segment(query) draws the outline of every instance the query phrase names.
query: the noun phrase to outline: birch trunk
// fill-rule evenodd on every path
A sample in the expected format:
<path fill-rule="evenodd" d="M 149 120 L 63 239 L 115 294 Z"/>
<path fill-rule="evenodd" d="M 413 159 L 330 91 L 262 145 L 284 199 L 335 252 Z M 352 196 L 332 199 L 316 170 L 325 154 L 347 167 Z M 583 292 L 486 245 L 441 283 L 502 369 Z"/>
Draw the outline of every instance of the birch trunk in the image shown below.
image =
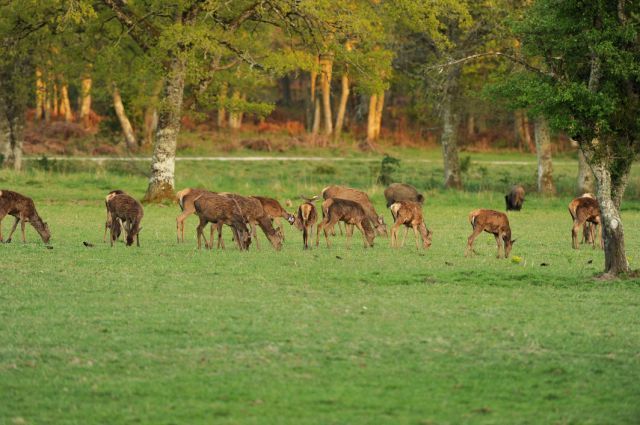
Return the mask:
<path fill-rule="evenodd" d="M 538 192 L 544 195 L 555 195 L 556 189 L 553 180 L 553 172 L 550 133 L 548 123 L 545 118 L 540 117 L 535 120 L 534 130 L 538 164 L 537 179 L 537 184 Z"/>
<path fill-rule="evenodd" d="M 90 76 L 86 76 L 82 79 L 81 86 L 80 117 L 83 127 L 86 129 L 90 127 L 91 104 L 92 100 L 91 96 L 92 80 Z"/>
<path fill-rule="evenodd" d="M 462 189 L 462 183 L 458 151 L 458 130 L 460 122 L 460 115 L 454 103 L 459 90 L 459 86 L 460 66 L 453 66 L 450 71 L 447 80 L 442 107 L 442 112 L 443 130 L 441 138 L 441 142 L 443 151 L 444 175 L 444 188 Z"/>
<path fill-rule="evenodd" d="M 225 105 L 227 97 L 228 88 L 228 84 L 226 82 L 221 85 L 219 96 L 219 105 L 217 113 L 217 126 L 219 129 L 226 127 L 226 112 Z"/>
<path fill-rule="evenodd" d="M 136 149 L 137 145 L 136 140 L 135 133 L 131 124 L 126 114 L 119 90 L 114 83 L 112 97 L 113 95 L 113 105 L 121 126 L 125 140 L 126 145 L 128 150 L 132 151 Z"/>
<path fill-rule="evenodd" d="M 577 195 L 579 196 L 585 193 L 594 193 L 594 176 L 584 155 L 582 149 L 578 149 L 578 165 L 577 188 Z"/>
<path fill-rule="evenodd" d="M 384 91 L 378 94 L 377 102 L 375 112 L 375 117 L 374 128 L 375 140 L 379 139 L 381 128 L 381 123 L 383 111 L 385 96 Z"/>
<path fill-rule="evenodd" d="M 330 55 L 324 55 L 320 58 L 321 72 L 321 87 L 322 101 L 324 124 L 324 131 L 326 135 L 331 135 L 333 132 L 333 125 L 332 121 L 333 117 L 331 107 L 330 94 L 333 60 Z"/>
<path fill-rule="evenodd" d="M 376 119 L 377 103 L 378 95 L 373 93 L 370 97 L 368 114 L 367 129 L 367 141 L 371 142 L 375 140 L 375 129 Z"/>
<path fill-rule="evenodd" d="M 339 106 L 337 113 L 335 126 L 334 131 L 334 140 L 338 140 L 341 136 L 342 130 L 344 124 L 344 120 L 346 112 L 346 108 L 350 91 L 349 75 L 345 72 L 342 76 L 341 83 L 342 81 L 342 88 L 340 101 Z"/>
<path fill-rule="evenodd" d="M 60 113 L 66 122 L 71 122 L 73 119 L 73 115 L 69 98 L 68 91 L 68 84 L 61 84 L 61 92 Z"/>
<path fill-rule="evenodd" d="M 175 182 L 175 160 L 178 134 L 180 129 L 180 123 L 184 91 L 185 65 L 179 58 L 172 58 L 169 74 L 164 88 L 158 122 L 158 129 L 152 158 L 151 173 L 148 188 L 144 198 L 145 202 L 156 202 L 168 199 L 173 199 Z"/>
<path fill-rule="evenodd" d="M 605 261 L 605 276 L 613 277 L 623 273 L 627 273 L 630 269 L 625 252 L 624 234 L 622 221 L 620 215 L 620 204 L 628 179 L 631 162 L 617 170 L 615 180 L 612 176 L 611 171 L 614 159 L 610 157 L 598 160 L 592 167 L 597 181 L 597 198 L 600 206 L 601 216 L 602 236 L 604 241 Z"/>

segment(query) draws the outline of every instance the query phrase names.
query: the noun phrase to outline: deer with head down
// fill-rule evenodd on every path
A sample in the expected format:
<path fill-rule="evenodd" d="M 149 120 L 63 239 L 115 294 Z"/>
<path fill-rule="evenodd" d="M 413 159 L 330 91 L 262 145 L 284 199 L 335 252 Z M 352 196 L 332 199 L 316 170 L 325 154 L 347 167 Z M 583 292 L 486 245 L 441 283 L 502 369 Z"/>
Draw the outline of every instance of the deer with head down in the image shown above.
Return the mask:
<path fill-rule="evenodd" d="M 237 202 L 228 197 L 213 193 L 203 193 L 194 200 L 194 209 L 199 218 L 200 222 L 197 228 L 197 237 L 198 249 L 201 249 L 201 239 L 204 238 L 205 244 L 205 248 L 211 249 L 213 244 L 213 235 L 211 235 L 211 239 L 209 243 L 203 233 L 204 229 L 208 223 L 212 223 L 212 233 L 214 227 L 222 226 L 224 224 L 230 226 L 234 234 L 234 238 L 240 250 L 247 250 L 251 242 L 251 237 L 248 229 L 246 225 L 246 219 Z"/>
<path fill-rule="evenodd" d="M 257 238 L 256 225 L 260 227 L 271 244 L 276 250 L 280 250 L 282 246 L 283 235 L 280 229 L 274 229 L 271 220 L 264 210 L 259 200 L 250 197 L 246 197 L 232 193 L 221 193 L 221 195 L 227 197 L 236 203 L 246 221 L 251 226 L 251 233 L 256 242 L 256 246 L 259 250 L 259 243 Z"/>
<path fill-rule="evenodd" d="M 184 242 L 184 223 L 189 216 L 195 213 L 194 201 L 200 196 L 205 193 L 216 193 L 202 189 L 186 188 L 176 193 L 176 198 L 181 209 L 181 214 L 176 217 L 177 243 Z"/>
<path fill-rule="evenodd" d="M 295 219 L 295 223 L 296 227 L 303 232 L 303 239 L 304 249 L 309 249 L 309 239 L 313 232 L 313 226 L 316 224 L 318 217 L 315 205 L 313 203 L 318 197 L 316 196 L 309 198 L 302 196 L 300 196 L 305 202 L 298 207 L 297 216 Z"/>
<path fill-rule="evenodd" d="M 509 257 L 513 244 L 517 241 L 511 239 L 511 231 L 508 219 L 505 213 L 492 210 L 482 209 L 477 209 L 470 212 L 469 217 L 469 221 L 473 229 L 473 233 L 469 236 L 465 253 L 465 256 L 473 252 L 473 243 L 477 236 L 484 231 L 494 235 L 498 249 L 497 254 L 497 258 L 501 258 L 500 253 L 502 247 L 505 259 Z"/>
<path fill-rule="evenodd" d="M 374 243 L 375 233 L 370 221 L 361 204 L 354 201 L 344 199 L 334 198 L 328 208 L 327 213 L 320 224 L 317 228 L 316 243 L 318 247 L 320 231 L 323 229 L 327 247 L 331 247 L 328 237 L 328 230 L 332 230 L 336 223 L 340 221 L 345 222 L 346 232 L 346 244 L 348 249 L 350 241 L 353 232 L 353 226 L 357 227 L 361 232 L 363 236 L 365 249 L 368 246 L 373 247 Z"/>
<path fill-rule="evenodd" d="M 596 236 L 596 232 L 598 225 L 591 222 L 585 220 L 583 226 L 582 238 L 580 243 L 593 244 Z M 590 193 L 584 193 L 582 196 L 574 199 L 569 203 L 568 207 L 572 220 L 575 221 L 577 217 L 577 213 L 576 213 L 578 206 L 584 203 L 585 198 L 595 199 L 594 195 Z"/>
<path fill-rule="evenodd" d="M 16 192 L 3 189 L 0 192 L 0 242 L 3 242 L 1 222 L 6 215 L 11 215 L 16 219 L 10 232 L 6 242 L 9 243 L 16 228 L 19 222 L 21 225 L 22 243 L 26 243 L 25 228 L 25 223 L 30 223 L 38 233 L 45 244 L 49 243 L 51 235 L 48 225 L 42 220 L 37 211 L 34 203 L 32 199 Z"/>
<path fill-rule="evenodd" d="M 416 248 L 419 249 L 418 234 L 420 234 L 424 249 L 428 249 L 431 245 L 433 232 L 427 229 L 423 217 L 422 206 L 420 203 L 411 201 L 394 202 L 390 207 L 392 214 L 395 218 L 395 222 L 391 229 L 391 247 L 398 247 L 398 239 L 397 234 L 400 226 L 405 225 L 405 234 L 401 245 L 403 247 L 409 227 L 413 228 L 415 239 Z"/>
<path fill-rule="evenodd" d="M 280 203 L 276 199 L 267 197 L 257 196 L 251 196 L 251 198 L 257 199 L 261 204 L 265 212 L 269 217 L 272 221 L 279 229 L 284 241 L 284 226 L 280 219 L 286 220 L 290 225 L 293 225 L 295 221 L 295 217 L 284 209 Z"/>
<path fill-rule="evenodd" d="M 604 248 L 604 242 L 602 238 L 602 231 L 600 211 L 598 201 L 593 198 L 584 196 L 576 200 L 575 209 L 572 213 L 571 204 L 569 209 L 573 219 L 572 234 L 572 247 L 575 249 L 579 249 L 578 238 L 578 231 L 582 226 L 584 237 L 591 242 L 595 249 L 596 233 L 595 229 L 599 227 L 600 247 Z M 586 231 L 585 226 L 588 222 L 592 227 Z"/>
<path fill-rule="evenodd" d="M 360 204 L 367 218 L 374 227 L 379 235 L 388 235 L 387 228 L 382 215 L 378 215 L 370 199 L 367 194 L 361 191 L 347 187 L 335 185 L 331 185 L 322 189 L 322 196 L 325 200 L 329 198 L 349 200 Z"/>
<path fill-rule="evenodd" d="M 106 216 L 105 226 L 103 238 L 103 242 L 106 242 L 106 236 L 109 229 L 111 229 L 112 219 L 111 214 L 108 207 L 108 201 L 114 196 L 120 194 L 124 194 L 125 192 L 121 190 L 113 190 L 109 192 L 105 198 Z M 116 235 L 116 240 L 118 240 L 121 234 L 122 222 L 116 229 L 117 234 Z"/>
<path fill-rule="evenodd" d="M 125 193 L 112 195 L 107 201 L 107 208 L 111 217 L 110 238 L 112 247 L 121 230 L 121 225 L 125 227 L 126 241 L 126 246 L 132 246 L 135 237 L 137 247 L 140 247 L 139 238 L 139 233 L 141 230 L 140 224 L 144 214 L 143 208 L 140 202 Z"/>

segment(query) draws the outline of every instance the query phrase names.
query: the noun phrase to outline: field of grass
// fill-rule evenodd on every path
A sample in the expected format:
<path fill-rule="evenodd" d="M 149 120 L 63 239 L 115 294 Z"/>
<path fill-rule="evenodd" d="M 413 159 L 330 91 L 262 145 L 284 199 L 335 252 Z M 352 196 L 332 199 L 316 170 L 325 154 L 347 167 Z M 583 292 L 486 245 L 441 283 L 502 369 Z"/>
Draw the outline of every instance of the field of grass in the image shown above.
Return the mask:
<path fill-rule="evenodd" d="M 437 189 L 441 167 L 439 163 L 403 163 L 396 176 L 426 190 L 425 217 L 435 236 L 429 251 L 416 251 L 411 233 L 404 249 L 391 250 L 388 239 L 378 237 L 374 248 L 365 250 L 358 232 L 349 251 L 337 236 L 333 247 L 302 251 L 302 234 L 288 226 L 284 249 L 197 251 L 195 244 L 195 217 L 187 220 L 186 244 L 175 244 L 176 205 L 146 205 L 140 248 L 103 245 L 104 195 L 117 187 L 141 198 L 146 187 L 146 163 L 116 164 L 35 165 L 20 175 L 0 171 L 0 187 L 31 195 L 52 231 L 52 250 L 46 249 L 31 227 L 27 232 L 28 243 L 0 244 L 2 267 L 0 277 L 0 424 L 121 423 L 178 424 L 187 423 L 388 424 L 637 424 L 640 420 L 640 281 L 632 279 L 604 282 L 592 279 L 603 267 L 602 250 L 571 250 L 567 192 L 576 166 L 568 160 L 555 171 L 567 177 L 566 190 L 557 198 L 544 199 L 529 194 L 523 212 L 510 214 L 516 260 L 496 260 L 494 238 L 486 233 L 476 240 L 477 257 L 462 256 L 470 230 L 466 213 L 477 207 L 502 209 L 504 188 L 516 180 L 529 185 L 536 166 L 490 165 L 483 172 L 478 161 L 468 173 L 482 173 L 485 179 L 468 185 L 468 192 L 450 193 Z M 381 187 L 375 185 L 376 161 L 343 163 L 177 163 L 178 187 L 195 186 L 296 200 L 298 193 L 314 194 L 331 181 L 367 189 L 381 212 L 384 205 Z M 640 268 L 640 203 L 634 195 L 639 177 L 636 171 L 623 212 L 627 252 L 633 268 Z M 3 221 L 5 232 L 12 219 Z"/>

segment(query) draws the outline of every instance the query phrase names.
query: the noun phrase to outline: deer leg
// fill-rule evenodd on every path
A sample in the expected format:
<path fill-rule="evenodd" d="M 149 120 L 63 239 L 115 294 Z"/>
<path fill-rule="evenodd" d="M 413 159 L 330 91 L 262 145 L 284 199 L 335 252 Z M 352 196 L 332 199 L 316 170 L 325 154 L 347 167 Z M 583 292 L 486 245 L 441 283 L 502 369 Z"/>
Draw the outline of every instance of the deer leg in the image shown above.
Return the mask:
<path fill-rule="evenodd" d="M 20 221 L 21 229 L 22 242 L 25 243 L 26 243 L 25 230 L 26 224 L 24 218 Z"/>
<path fill-rule="evenodd" d="M 482 232 L 482 229 L 474 227 L 473 230 L 472 234 L 468 237 L 467 247 L 465 251 L 465 258 L 470 253 L 476 253 L 473 249 L 473 244 L 478 235 Z"/>
<path fill-rule="evenodd" d="M 409 228 L 405 226 L 404 231 L 403 239 L 402 242 L 400 246 L 403 247 L 406 241 L 407 236 L 408 234 Z"/>
<path fill-rule="evenodd" d="M 358 228 L 362 235 L 363 236 L 364 246 L 366 249 L 369 245 L 369 243 L 366 237 L 366 234 L 361 222 L 358 222 L 355 226 Z M 354 228 L 352 227 L 351 227 L 352 229 Z M 353 234 L 353 229 L 352 232 Z"/>
<path fill-rule="evenodd" d="M 417 230 L 418 225 L 417 224 L 413 224 L 412 227 L 414 232 L 416 248 L 419 249 L 419 240 L 418 228 Z"/>
<path fill-rule="evenodd" d="M 496 241 L 497 247 L 497 257 L 495 257 L 499 259 L 501 258 L 500 253 L 501 247 L 502 235 L 499 233 L 494 235 Z"/>
<path fill-rule="evenodd" d="M 2 224 L 1 226 L 2 219 L 3 219 L 5 215 L 0 215 L 0 242 L 3 242 L 2 229 Z"/>
<path fill-rule="evenodd" d="M 7 242 L 10 243 L 12 239 L 12 236 L 17 227 L 18 223 L 20 220 L 19 216 L 18 218 L 17 216 L 15 219 L 14 225 L 13 225 L 11 230 L 7 239 Z"/>
<path fill-rule="evenodd" d="M 349 223 L 345 223 L 346 245 L 345 243 L 345 245 L 347 249 L 350 249 L 350 243 L 353 233 L 354 226 L 353 228 L 353 226 L 348 224 Z M 338 226 L 340 223 L 341 222 L 338 222 Z"/>
<path fill-rule="evenodd" d="M 578 219 L 574 219 L 574 224 L 572 228 L 572 247 L 575 249 L 579 249 L 578 240 L 578 230 L 580 229 L 581 225 L 581 224 Z"/>
<path fill-rule="evenodd" d="M 401 223 L 397 222 L 395 222 L 392 227 L 391 230 L 391 247 L 398 247 L 398 230 L 401 225 Z"/>

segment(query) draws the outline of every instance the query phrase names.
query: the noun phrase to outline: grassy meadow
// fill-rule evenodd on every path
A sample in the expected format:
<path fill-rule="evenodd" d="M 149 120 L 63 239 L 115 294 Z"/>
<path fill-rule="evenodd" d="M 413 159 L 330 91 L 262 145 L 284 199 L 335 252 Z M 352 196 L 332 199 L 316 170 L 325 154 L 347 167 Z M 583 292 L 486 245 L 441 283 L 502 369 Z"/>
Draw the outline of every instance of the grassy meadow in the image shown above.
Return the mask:
<path fill-rule="evenodd" d="M 485 233 L 476 240 L 476 257 L 463 257 L 469 227 L 467 213 L 477 207 L 504 209 L 504 193 L 511 183 L 522 182 L 531 194 L 536 179 L 534 156 L 473 155 L 465 174 L 467 191 L 458 193 L 440 191 L 441 163 L 418 161 L 418 155 L 406 155 L 393 177 L 424 189 L 427 226 L 434 231 L 433 245 L 428 251 L 416 250 L 411 232 L 403 249 L 391 250 L 388 238 L 376 238 L 375 248 L 365 250 L 357 231 L 349 251 L 339 235 L 331 247 L 302 251 L 302 234 L 287 225 L 284 249 L 274 252 L 261 234 L 262 250 L 197 251 L 195 241 L 196 217 L 188 218 L 184 244 L 175 243 L 176 205 L 146 205 L 140 248 L 102 243 L 105 214 L 103 199 L 109 190 L 120 188 L 141 199 L 146 187 L 147 163 L 100 163 L 33 161 L 23 174 L 0 171 L 0 187 L 31 195 L 51 228 L 53 249 L 46 249 L 31 226 L 27 231 L 28 243 L 0 244 L 0 424 L 213 423 L 220 424 L 637 424 L 640 420 L 640 280 L 602 281 L 593 278 L 603 268 L 603 252 L 586 247 L 572 251 L 568 206 L 577 164 L 568 156 L 554 164 L 560 196 L 546 199 L 529 194 L 523 211 L 509 214 L 514 238 L 513 259 L 497 260 L 494 237 Z M 283 162 L 177 162 L 177 187 L 197 186 L 297 201 L 298 194 L 314 195 L 331 182 L 367 189 L 380 212 L 384 210 L 383 188 L 375 183 L 381 158 L 368 156 L 345 161 Z M 635 169 L 623 211 L 626 247 L 633 269 L 640 268 L 640 172 Z M 10 216 L 2 222 L 6 233 L 13 220 Z"/>

